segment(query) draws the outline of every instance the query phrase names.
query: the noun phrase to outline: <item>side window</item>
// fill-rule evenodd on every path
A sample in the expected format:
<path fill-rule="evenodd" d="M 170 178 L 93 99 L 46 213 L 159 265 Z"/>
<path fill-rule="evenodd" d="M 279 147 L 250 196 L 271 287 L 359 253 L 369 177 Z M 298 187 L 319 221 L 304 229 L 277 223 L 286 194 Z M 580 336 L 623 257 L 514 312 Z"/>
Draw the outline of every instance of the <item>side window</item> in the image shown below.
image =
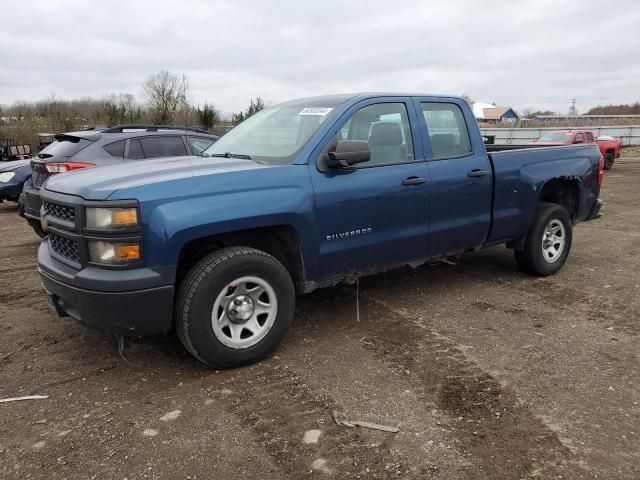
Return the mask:
<path fill-rule="evenodd" d="M 584 142 L 584 135 L 583 133 L 579 133 L 575 136 L 574 143 L 583 142 Z"/>
<path fill-rule="evenodd" d="M 196 155 L 200 155 L 210 146 L 216 141 L 212 138 L 200 137 L 193 137 L 189 136 L 187 139 L 192 154 Z"/>
<path fill-rule="evenodd" d="M 414 158 L 412 139 L 406 106 L 404 103 L 382 103 L 367 106 L 356 112 L 342 127 L 337 134 L 338 140 L 344 139 L 363 140 L 368 141 L 371 152 L 371 160 L 354 166 L 358 168 L 365 168 L 369 166 L 411 162 Z"/>
<path fill-rule="evenodd" d="M 112 156 L 122 158 L 124 157 L 125 140 L 120 140 L 122 141 L 117 141 L 103 146 L 104 150 Z"/>
<path fill-rule="evenodd" d="M 140 143 L 144 152 L 146 158 L 157 158 L 175 156 L 187 155 L 186 149 L 183 141 L 180 136 L 159 136 L 155 137 L 145 137 L 140 139 Z"/>
<path fill-rule="evenodd" d="M 586 135 L 587 141 L 588 143 L 592 143 L 594 140 L 593 134 L 591 132 L 587 132 Z"/>
<path fill-rule="evenodd" d="M 145 159 L 144 153 L 140 144 L 140 141 L 136 139 L 131 139 L 129 143 L 129 149 L 126 158 L 135 160 L 140 159 Z"/>
<path fill-rule="evenodd" d="M 462 111 L 457 105 L 449 103 L 435 103 L 423 102 L 421 105 L 424 117 L 427 125 L 432 151 L 432 159 L 439 159 L 463 156 L 470 154 L 472 150 L 466 123 Z"/>

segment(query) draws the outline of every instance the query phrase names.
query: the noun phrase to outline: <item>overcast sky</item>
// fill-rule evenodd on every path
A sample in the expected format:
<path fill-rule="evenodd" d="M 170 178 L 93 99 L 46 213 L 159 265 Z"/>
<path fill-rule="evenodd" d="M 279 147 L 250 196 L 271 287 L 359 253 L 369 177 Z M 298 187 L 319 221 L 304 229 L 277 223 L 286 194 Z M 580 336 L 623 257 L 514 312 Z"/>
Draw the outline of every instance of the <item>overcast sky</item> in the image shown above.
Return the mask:
<path fill-rule="evenodd" d="M 77 0 L 3 1 L 0 15 L 0 103 L 10 104 L 17 100 L 37 100 L 52 94 L 64 98 L 131 92 L 142 102 L 142 84 L 147 74 L 163 69 L 189 77 L 193 103 L 211 102 L 225 113 L 245 107 L 251 97 L 260 96 L 274 103 L 292 98 L 330 93 L 373 91 L 407 91 L 441 94 L 469 94 L 474 100 L 512 106 L 519 111 L 529 107 L 566 112 L 573 97 L 580 112 L 601 103 L 626 103 L 640 100 L 640 4 L 639 0 L 597 1 L 586 0 L 482 1 L 473 0 L 359 1 L 337 0 L 307 1 L 243 0 L 227 1 L 165 1 L 156 0 L 98 1 Z"/>

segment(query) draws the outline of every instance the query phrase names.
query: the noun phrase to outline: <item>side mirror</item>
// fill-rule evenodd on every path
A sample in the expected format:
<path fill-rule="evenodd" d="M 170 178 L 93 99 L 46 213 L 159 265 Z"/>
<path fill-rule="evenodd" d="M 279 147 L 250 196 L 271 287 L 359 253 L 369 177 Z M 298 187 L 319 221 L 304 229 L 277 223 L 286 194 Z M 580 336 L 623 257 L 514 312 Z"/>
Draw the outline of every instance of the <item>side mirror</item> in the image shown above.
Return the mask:
<path fill-rule="evenodd" d="M 371 157 L 371 154 L 368 142 L 361 140 L 339 140 L 336 144 L 334 151 L 328 151 L 328 166 L 332 168 L 348 168 L 355 164 L 369 161 Z"/>

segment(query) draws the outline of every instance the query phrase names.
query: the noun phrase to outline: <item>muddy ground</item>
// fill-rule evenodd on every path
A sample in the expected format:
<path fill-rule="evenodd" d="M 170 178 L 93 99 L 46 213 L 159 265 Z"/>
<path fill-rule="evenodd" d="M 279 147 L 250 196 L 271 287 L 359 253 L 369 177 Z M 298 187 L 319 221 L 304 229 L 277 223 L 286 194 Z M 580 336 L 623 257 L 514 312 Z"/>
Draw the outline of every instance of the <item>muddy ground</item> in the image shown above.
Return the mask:
<path fill-rule="evenodd" d="M 47 394 L 49 399 L 0 404 L 0 478 L 157 479 L 440 478 L 444 479 L 513 478 L 640 478 L 640 158 L 622 158 L 605 177 L 603 219 L 577 226 L 569 262 L 558 275 L 540 280 L 517 272 L 511 251 L 499 248 L 466 256 L 458 264 L 397 271 L 363 279 L 360 284 L 360 317 L 357 321 L 354 286 L 342 286 L 313 293 L 299 301 L 293 329 L 275 356 L 255 366 L 229 371 L 211 371 L 190 358 L 173 334 L 128 343 L 121 359 L 115 346 L 72 321 L 55 317 L 42 292 L 35 269 L 37 239 L 9 203 L 0 206 L 0 398 L 31 394 Z M 335 408 L 351 418 L 400 427 L 399 434 L 335 426 L 329 414 Z"/>

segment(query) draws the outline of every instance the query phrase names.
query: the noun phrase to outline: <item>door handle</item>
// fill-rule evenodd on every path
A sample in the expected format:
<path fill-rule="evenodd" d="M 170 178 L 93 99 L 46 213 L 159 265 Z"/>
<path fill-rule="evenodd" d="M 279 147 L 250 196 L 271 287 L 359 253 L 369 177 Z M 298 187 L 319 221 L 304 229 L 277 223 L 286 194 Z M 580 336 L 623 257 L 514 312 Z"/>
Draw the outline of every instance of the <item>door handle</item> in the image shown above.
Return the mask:
<path fill-rule="evenodd" d="M 467 174 L 468 177 L 482 177 L 490 174 L 489 173 L 489 172 L 478 169 L 474 169 L 470 171 Z"/>
<path fill-rule="evenodd" d="M 402 181 L 402 184 L 407 186 L 412 185 L 417 185 L 422 184 L 428 181 L 428 179 L 424 177 L 419 177 L 413 176 L 407 178 Z"/>

